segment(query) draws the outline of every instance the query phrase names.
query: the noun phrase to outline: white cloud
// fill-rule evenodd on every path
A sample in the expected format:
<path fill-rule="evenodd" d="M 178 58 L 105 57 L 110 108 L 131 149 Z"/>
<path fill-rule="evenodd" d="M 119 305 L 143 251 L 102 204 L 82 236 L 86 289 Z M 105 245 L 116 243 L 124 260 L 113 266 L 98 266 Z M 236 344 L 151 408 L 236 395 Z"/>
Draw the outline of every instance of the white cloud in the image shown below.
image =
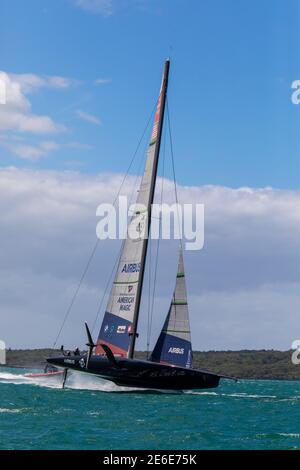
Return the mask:
<path fill-rule="evenodd" d="M 0 130 L 4 131 L 25 132 L 37 134 L 55 133 L 64 131 L 65 127 L 63 125 L 55 123 L 49 116 L 37 115 L 32 113 L 31 104 L 22 89 L 22 85 L 8 74 L 4 72 L 0 72 L 0 80 L 5 84 L 6 94 L 6 103 L 1 105 L 0 106 Z"/>
<path fill-rule="evenodd" d="M 136 8 L 145 9 L 150 0 L 73 0 L 74 5 L 79 8 L 89 13 L 97 15 L 101 15 L 105 17 L 108 17 L 115 13 L 118 10 L 134 6 Z"/>
<path fill-rule="evenodd" d="M 11 153 L 17 156 L 22 159 L 30 161 L 36 161 L 43 157 L 47 156 L 51 152 L 64 148 L 79 150 L 90 150 L 92 146 L 75 141 L 64 143 L 60 143 L 53 141 L 42 141 L 35 144 L 19 143 L 17 139 L 12 139 L 8 136 L 2 139 L 0 134 L 0 141 L 3 147 L 7 148 Z"/>
<path fill-rule="evenodd" d="M 204 250 L 197 252 L 185 252 L 185 259 L 194 349 L 271 348 L 287 349 L 298 334 L 300 300 L 300 209 L 300 191 L 244 188 L 234 189 L 213 186 L 197 187 L 182 187 L 178 186 L 180 201 L 206 203 L 206 236 Z M 101 202 L 112 202 L 122 180 L 122 175 L 101 174 L 94 176 L 71 172 L 25 171 L 11 168 L 0 170 L 0 211 L 1 215 L 0 250 L 0 321 L 3 326 L 2 335 L 8 344 L 14 346 L 40 346 L 52 343 L 95 241 L 96 207 Z M 61 339 L 70 346 L 84 341 L 83 320 L 93 323 L 99 301 L 118 252 L 119 242 L 101 242 Z M 157 293 L 152 340 L 154 341 L 162 324 L 172 294 L 177 258 L 177 244 L 164 241 L 161 245 L 161 254 L 158 267 Z M 139 345 L 144 348 L 147 318 L 147 292 L 145 291 L 141 317 Z M 165 200 L 174 200 L 173 186 L 170 181 L 165 181 Z M 130 177 L 125 187 L 126 194 L 130 194 L 136 177 Z M 35 325 L 44 325 L 38 331 Z M 98 323 L 99 328 L 103 310 Z"/>
<path fill-rule="evenodd" d="M 96 125 L 101 125 L 101 121 L 98 117 L 88 113 L 81 110 L 77 110 L 76 112 L 77 116 L 81 118 L 83 120 Z"/>
<path fill-rule="evenodd" d="M 66 147 L 81 150 L 89 150 L 93 148 L 90 144 L 84 144 L 77 141 L 71 141 L 73 142 L 66 143 L 65 146 Z"/>
<path fill-rule="evenodd" d="M 59 144 L 53 141 L 42 141 L 36 145 L 20 144 L 7 144 L 6 146 L 10 152 L 24 160 L 36 161 L 42 157 L 48 155 L 52 151 L 57 150 L 61 147 Z"/>
<path fill-rule="evenodd" d="M 292 341 L 297 338 L 298 320 L 300 308 L 300 299 L 299 294 L 300 282 L 280 282 L 268 283 L 249 288 L 245 286 L 234 289 L 207 291 L 198 296 L 192 295 L 189 300 L 193 330 L 192 337 L 198 348 L 222 350 L 232 349 L 238 350 L 248 348 L 263 349 L 276 348 L 284 350 L 290 349 Z"/>
<path fill-rule="evenodd" d="M 29 93 L 37 90 L 41 88 L 67 89 L 71 87 L 72 84 L 76 83 L 75 80 L 70 79 L 65 77 L 57 76 L 41 76 L 34 74 L 16 74 L 10 73 L 9 76 L 13 82 L 15 82 L 19 84 L 23 93 Z"/>
<path fill-rule="evenodd" d="M 112 81 L 108 79 L 104 79 L 98 78 L 100 79 L 96 79 L 94 82 L 95 85 L 102 85 L 107 84 L 111 82 Z"/>
<path fill-rule="evenodd" d="M 114 4 L 113 0 L 75 0 L 75 5 L 80 8 L 90 13 L 95 14 L 100 14 L 104 16 L 110 16 L 114 11 Z"/>
<path fill-rule="evenodd" d="M 49 154 L 49 153 L 61 148 L 86 149 L 90 148 L 90 146 L 76 142 L 58 143 L 51 140 L 45 140 L 38 142 L 28 142 L 28 134 L 42 135 L 40 134 L 55 134 L 66 131 L 65 126 L 55 122 L 51 117 L 43 115 L 37 115 L 32 112 L 32 106 L 27 95 L 42 88 L 66 89 L 76 83 L 76 81 L 64 77 L 56 76 L 40 76 L 33 74 L 11 74 L 0 71 L 0 81 L 4 84 L 5 92 L 5 104 L 0 105 L 0 140 L 1 146 L 7 149 L 13 154 L 23 159 L 34 161 Z M 87 115 L 81 117 L 97 124 L 101 124 L 99 120 L 93 116 Z"/>

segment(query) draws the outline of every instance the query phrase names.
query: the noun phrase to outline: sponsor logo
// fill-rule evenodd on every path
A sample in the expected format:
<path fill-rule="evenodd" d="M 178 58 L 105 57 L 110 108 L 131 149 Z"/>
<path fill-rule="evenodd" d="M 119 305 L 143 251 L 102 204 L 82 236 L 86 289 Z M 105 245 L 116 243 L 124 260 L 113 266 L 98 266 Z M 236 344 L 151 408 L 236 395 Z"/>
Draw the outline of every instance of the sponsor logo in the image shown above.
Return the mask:
<path fill-rule="evenodd" d="M 105 325 L 103 332 L 105 335 L 109 335 L 113 333 L 114 329 L 114 325 L 110 325 L 110 327 L 107 323 L 107 325 Z"/>
<path fill-rule="evenodd" d="M 129 311 L 131 310 L 131 306 L 134 302 L 135 298 L 134 296 L 128 296 L 124 295 L 126 296 L 120 296 L 117 301 L 118 304 L 120 304 L 120 311 Z"/>
<path fill-rule="evenodd" d="M 111 325 L 107 324 L 103 329 L 103 334 L 107 336 L 108 336 L 112 334 L 115 328 L 114 325 Z"/>
<path fill-rule="evenodd" d="M 129 304 L 125 304 L 127 305 L 120 305 L 120 311 L 130 311 L 131 309 L 131 305 Z"/>
<path fill-rule="evenodd" d="M 124 273 L 133 273 L 137 272 L 137 274 L 140 270 L 140 263 L 126 263 L 123 268 L 121 272 Z"/>
<path fill-rule="evenodd" d="M 84 358 L 81 358 L 79 362 L 80 367 L 83 368 L 85 367 L 85 362 Z"/>
<path fill-rule="evenodd" d="M 117 331 L 118 334 L 122 333 L 121 334 L 126 332 L 126 326 L 124 325 L 125 326 L 121 325 L 123 326 L 118 326 Z"/>
<path fill-rule="evenodd" d="M 120 296 L 117 302 L 118 303 L 130 304 L 134 302 L 134 297 Z"/>
<path fill-rule="evenodd" d="M 75 364 L 75 360 L 69 359 L 64 359 L 64 363 L 73 364 Z"/>
<path fill-rule="evenodd" d="M 169 347 L 168 353 L 177 354 L 183 355 L 184 353 L 184 348 L 177 348 L 171 347 L 170 349 Z"/>

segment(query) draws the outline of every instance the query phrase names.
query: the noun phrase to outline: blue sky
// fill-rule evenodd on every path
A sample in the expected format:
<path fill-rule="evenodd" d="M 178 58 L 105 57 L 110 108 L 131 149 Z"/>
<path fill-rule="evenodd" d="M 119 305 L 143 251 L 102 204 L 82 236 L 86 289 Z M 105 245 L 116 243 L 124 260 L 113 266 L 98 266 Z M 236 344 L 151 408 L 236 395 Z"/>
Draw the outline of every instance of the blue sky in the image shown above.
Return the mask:
<path fill-rule="evenodd" d="M 112 202 L 158 96 L 164 60 L 169 54 L 172 58 L 169 95 L 179 194 L 179 201 L 205 204 L 205 242 L 203 250 L 185 254 L 194 349 L 290 348 L 299 329 L 300 293 L 300 105 L 291 104 L 292 82 L 300 79 L 299 0 L 99 0 L 1 0 L 0 5 L 0 103 L 3 99 L 2 82 L 6 88 L 6 104 L 0 104 L 0 310 L 2 338 L 13 347 L 51 346 L 95 241 L 96 207 L 102 202 Z M 92 324 L 116 255 L 116 245 L 108 240 L 100 243 L 93 264 L 85 279 L 63 334 L 63 341 L 71 346 L 83 343 L 82 317 Z M 152 340 L 156 339 L 172 295 L 177 259 L 177 244 L 162 243 Z M 131 172 L 139 174 L 150 132 L 150 128 Z M 174 201 L 174 186 L 165 179 L 164 200 Z M 126 179 L 123 192 L 130 195 L 136 176 Z M 146 308 L 142 307 L 140 329 L 146 332 Z M 168 150 L 165 176 L 171 177 L 170 154 Z M 141 335 L 139 347 L 144 347 L 145 335 Z M 148 297 L 145 291 L 143 297 L 146 306 Z"/>
<path fill-rule="evenodd" d="M 48 116 L 66 129 L 53 135 L 23 132 L 17 137 L 26 145 L 39 146 L 41 141 L 56 143 L 39 158 L 28 160 L 15 155 L 11 145 L 5 145 L 1 155 L 1 165 L 38 169 L 78 170 L 89 173 L 124 171 L 156 100 L 164 58 L 171 53 L 172 64 L 169 96 L 174 138 L 178 179 L 180 183 L 192 185 L 211 184 L 235 187 L 245 186 L 258 187 L 298 188 L 300 164 L 299 151 L 300 108 L 291 103 L 291 82 L 300 78 L 298 18 L 298 1 L 290 0 L 288 9 L 284 0 L 255 0 L 251 2 L 231 0 L 56 0 L 1 0 L 1 69 L 9 73 L 67 77 L 71 84 L 65 88 L 43 87 L 26 94 L 35 114 Z M 82 119 L 86 114 L 94 116 L 102 123 Z M 104 81 L 95 86 L 97 78 Z"/>

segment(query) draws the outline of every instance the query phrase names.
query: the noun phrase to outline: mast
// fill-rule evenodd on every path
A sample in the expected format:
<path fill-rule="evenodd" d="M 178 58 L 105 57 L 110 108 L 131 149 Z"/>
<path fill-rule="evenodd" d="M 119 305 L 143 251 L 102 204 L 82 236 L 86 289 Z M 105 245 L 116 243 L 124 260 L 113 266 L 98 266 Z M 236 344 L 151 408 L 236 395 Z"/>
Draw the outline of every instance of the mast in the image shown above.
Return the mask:
<path fill-rule="evenodd" d="M 150 186 L 150 194 L 148 208 L 147 206 L 148 220 L 147 235 L 144 242 L 141 259 L 141 276 L 136 295 L 136 301 L 133 316 L 133 321 L 131 333 L 131 337 L 128 354 L 128 358 L 133 358 L 137 333 L 139 314 L 144 277 L 144 275 L 148 244 L 151 222 L 152 203 L 153 203 L 157 174 L 158 162 L 159 158 L 164 118 L 166 100 L 168 85 L 168 81 L 170 64 L 170 60 L 167 59 L 164 67 L 163 78 L 160 96 L 158 102 L 158 106 L 152 135 L 150 145 L 155 145 L 153 168 Z"/>
<path fill-rule="evenodd" d="M 147 153 L 145 168 L 138 193 L 135 210 L 127 229 L 127 235 L 120 256 L 118 265 L 100 330 L 95 351 L 96 355 L 103 355 L 103 345 L 108 346 L 114 355 L 132 358 L 134 353 L 135 342 L 137 335 L 137 329 L 145 267 L 151 218 L 151 211 L 154 195 L 158 164 L 168 82 L 170 61 L 168 59 L 165 63 L 162 84 L 160 90 L 150 143 Z"/>

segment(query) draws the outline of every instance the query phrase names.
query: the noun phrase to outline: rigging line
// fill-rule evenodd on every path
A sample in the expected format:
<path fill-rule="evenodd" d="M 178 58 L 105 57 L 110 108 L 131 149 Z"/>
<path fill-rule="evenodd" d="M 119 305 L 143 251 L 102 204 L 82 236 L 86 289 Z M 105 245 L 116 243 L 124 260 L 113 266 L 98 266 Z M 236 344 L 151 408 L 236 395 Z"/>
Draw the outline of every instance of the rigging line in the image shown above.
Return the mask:
<path fill-rule="evenodd" d="M 182 232 L 180 223 L 179 212 L 179 208 L 177 185 L 175 167 L 173 144 L 171 125 L 169 108 L 168 99 L 167 99 L 166 103 L 167 113 L 168 127 L 169 135 L 170 147 L 171 155 L 172 167 L 173 177 L 175 196 L 177 211 L 178 227 L 180 238 L 180 245 L 182 252 L 183 250 L 182 237 Z"/>
<path fill-rule="evenodd" d="M 99 239 L 97 239 L 97 241 L 95 245 L 94 246 L 89 258 L 76 289 L 71 301 L 67 310 L 61 326 L 59 330 L 58 334 L 53 345 L 53 350 L 57 344 L 59 338 L 64 327 L 66 322 L 74 303 L 81 286 L 84 278 L 88 270 L 94 255 L 97 248 Z"/>
<path fill-rule="evenodd" d="M 96 314 L 95 320 L 94 320 L 91 332 L 93 333 L 95 329 L 103 304 L 105 298 L 115 270 L 123 249 L 125 241 L 125 238 L 122 242 L 120 249 L 117 254 L 113 267 L 111 271 L 107 282 L 98 308 Z M 137 183 L 142 165 L 144 160 L 142 157 L 141 159 L 135 180 L 130 198 L 129 204 L 131 205 L 133 197 L 134 192 L 136 191 Z M 144 149 L 143 155 L 144 155 L 147 147 L 148 147 L 148 142 Z"/>
<path fill-rule="evenodd" d="M 137 182 L 141 170 L 142 164 L 146 165 L 147 163 L 149 148 L 149 143 L 147 142 L 144 149 L 143 156 L 144 154 L 146 158 L 145 162 L 142 158 L 141 160 L 138 173 L 136 178 L 135 185 L 136 191 Z M 149 267 L 149 300 L 150 298 L 151 278 L 151 241 L 149 244 L 149 251 L 150 255 L 149 260 L 150 260 Z M 147 322 L 148 322 L 150 307 L 148 302 L 148 309 Z M 130 201 L 130 204 L 132 204 L 133 195 L 132 193 Z M 136 246 L 135 255 L 137 254 L 138 250 L 138 246 Z M 151 236 L 151 232 L 150 230 L 149 237 L 150 238 Z M 141 179 L 142 180 L 143 176 Z"/>
<path fill-rule="evenodd" d="M 147 142 L 142 153 L 142 154 L 144 157 L 139 160 L 141 160 L 139 164 L 137 173 L 133 187 L 133 189 L 131 193 L 129 202 L 129 206 L 131 206 L 133 202 L 133 196 L 135 192 L 138 192 L 138 179 L 141 178 L 141 172 L 143 163 L 145 166 L 147 159 L 147 154 L 146 152 L 149 146 L 149 143 Z M 133 216 L 134 214 L 135 213 L 131 214 L 128 214 Z M 144 158 L 146 155 L 146 159 Z"/>
<path fill-rule="evenodd" d="M 146 357 L 148 361 L 149 355 L 149 347 L 150 343 L 149 334 L 150 316 L 151 308 L 151 256 L 152 258 L 151 251 L 151 240 L 148 241 L 150 241 L 149 246 L 149 258 L 148 262 L 149 270 L 149 276 L 148 295 L 148 303 L 147 322 L 147 342 Z M 151 237 L 151 231 L 150 229 L 149 237 Z"/>
<path fill-rule="evenodd" d="M 125 240 L 123 240 L 120 249 L 117 254 L 113 267 L 110 274 L 107 282 L 105 286 L 105 289 L 100 302 L 92 328 L 91 332 L 93 333 L 95 329 L 103 304 L 105 298 L 107 293 L 108 288 L 111 282 L 113 274 L 116 268 L 120 255 L 124 245 Z"/>
<path fill-rule="evenodd" d="M 157 281 L 158 262 L 160 245 L 160 236 L 158 238 L 156 251 L 155 262 L 154 276 L 153 285 L 153 290 L 151 310 L 150 314 L 149 331 L 147 349 L 148 351 L 150 346 L 152 328 L 153 320 L 153 314 L 155 301 L 155 297 Z M 166 136 L 164 132 L 164 144 L 162 164 L 162 176 L 161 191 L 160 206 L 162 207 L 164 187 L 165 164 L 166 146 Z M 160 210 L 159 229 L 159 235 L 160 235 L 161 227 L 161 211 Z M 148 359 L 148 354 L 147 357 Z"/>
<path fill-rule="evenodd" d="M 122 182 L 115 199 L 113 203 L 113 207 L 114 206 L 120 194 L 122 188 L 127 177 L 132 166 L 139 149 L 145 135 L 149 126 L 157 106 L 158 100 L 156 100 L 156 102 L 149 117 L 146 125 L 144 129 L 141 137 L 138 143 L 132 158 L 124 176 Z"/>
<path fill-rule="evenodd" d="M 177 210 L 178 227 L 180 239 L 180 243 L 179 244 L 182 255 L 183 255 L 183 248 L 182 233 L 181 226 L 179 218 L 179 209 L 178 196 L 177 185 L 175 167 L 173 144 L 171 125 L 169 107 L 168 102 L 166 103 L 167 111 L 168 127 L 170 144 L 171 156 L 172 164 L 173 176 L 175 195 Z M 177 314 L 176 310 L 176 305 L 174 302 L 175 313 L 175 318 Z M 175 302 L 175 291 L 174 293 L 174 300 Z"/>
<path fill-rule="evenodd" d="M 61 326 L 52 347 L 53 350 L 57 344 L 59 338 L 68 318 L 77 296 L 82 284 L 82 283 L 89 268 L 96 251 L 100 240 L 97 238 L 90 255 L 87 263 L 80 278 L 79 282 L 75 291 L 65 315 Z M 117 194 L 115 198 L 113 203 L 113 207 L 114 207 L 125 181 L 132 166 L 138 151 L 145 135 L 152 119 L 157 106 L 158 100 L 156 100 L 155 104 L 149 117 L 140 139 L 138 143 L 129 165 L 124 176 Z"/>

